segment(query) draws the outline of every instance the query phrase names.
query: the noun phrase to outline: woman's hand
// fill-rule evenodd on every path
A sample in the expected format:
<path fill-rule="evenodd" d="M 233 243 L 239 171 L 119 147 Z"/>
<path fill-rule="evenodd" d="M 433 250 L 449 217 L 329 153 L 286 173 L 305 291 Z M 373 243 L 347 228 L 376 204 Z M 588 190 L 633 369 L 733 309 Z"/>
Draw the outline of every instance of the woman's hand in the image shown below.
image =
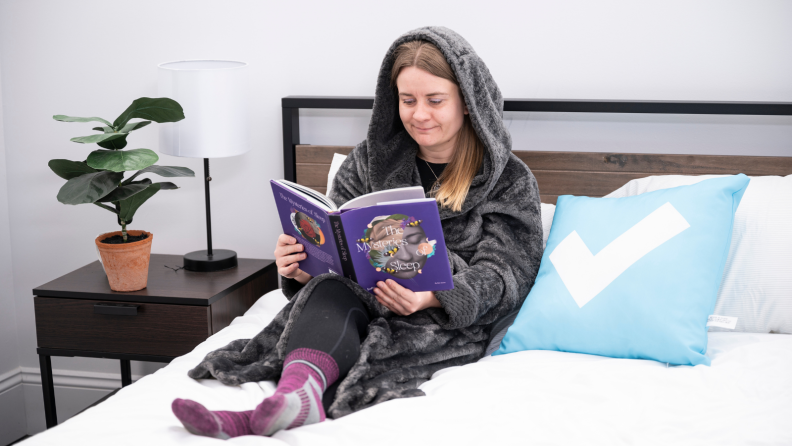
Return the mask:
<path fill-rule="evenodd" d="M 414 292 L 405 288 L 393 280 L 389 279 L 384 282 L 380 281 L 374 289 L 375 296 L 380 303 L 398 315 L 407 316 L 421 310 L 432 307 L 441 307 L 440 303 L 435 296 L 434 292 L 430 291 L 422 292 Z"/>
<path fill-rule="evenodd" d="M 278 239 L 274 253 L 275 259 L 279 274 L 287 278 L 294 279 L 302 284 L 306 284 L 313 277 L 299 269 L 299 265 L 297 262 L 306 258 L 303 245 L 298 243 L 294 237 L 285 234 L 281 234 Z"/>

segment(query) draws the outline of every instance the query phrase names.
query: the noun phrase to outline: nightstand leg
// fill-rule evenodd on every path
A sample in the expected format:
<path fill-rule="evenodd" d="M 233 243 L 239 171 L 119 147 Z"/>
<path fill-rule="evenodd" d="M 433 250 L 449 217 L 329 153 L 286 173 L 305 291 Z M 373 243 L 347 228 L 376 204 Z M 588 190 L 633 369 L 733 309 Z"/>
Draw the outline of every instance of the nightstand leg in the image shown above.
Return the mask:
<path fill-rule="evenodd" d="M 121 377 L 122 387 L 129 386 L 132 382 L 130 360 L 120 360 L 121 370 Z"/>
<path fill-rule="evenodd" d="M 48 355 L 39 354 L 42 388 L 44 402 L 46 426 L 48 429 L 57 425 L 57 420 L 54 389 L 51 364 L 51 357 Z"/>

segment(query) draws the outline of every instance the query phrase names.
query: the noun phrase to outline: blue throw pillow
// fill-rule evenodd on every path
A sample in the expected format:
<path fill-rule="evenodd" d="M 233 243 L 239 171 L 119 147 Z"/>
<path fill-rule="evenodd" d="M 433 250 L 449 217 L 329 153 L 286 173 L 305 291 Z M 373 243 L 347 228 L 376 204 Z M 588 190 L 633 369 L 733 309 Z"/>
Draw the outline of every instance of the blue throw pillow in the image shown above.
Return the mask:
<path fill-rule="evenodd" d="M 730 245 L 734 213 L 749 182 L 749 177 L 741 175 L 706 180 L 699 183 L 622 198 L 559 197 L 549 237 L 535 284 L 495 355 L 527 350 L 551 350 L 592 354 L 612 357 L 650 359 L 678 365 L 710 365 L 706 354 L 707 340 L 707 319 L 714 308 L 718 289 Z"/>

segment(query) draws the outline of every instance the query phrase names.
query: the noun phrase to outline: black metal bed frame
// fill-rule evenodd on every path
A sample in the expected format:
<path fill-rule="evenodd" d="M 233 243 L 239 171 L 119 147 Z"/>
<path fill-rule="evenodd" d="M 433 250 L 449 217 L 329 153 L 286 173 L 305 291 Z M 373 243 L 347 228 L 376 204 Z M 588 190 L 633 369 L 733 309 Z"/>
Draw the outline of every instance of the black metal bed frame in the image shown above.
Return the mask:
<path fill-rule="evenodd" d="M 631 113 L 654 114 L 698 114 L 721 115 L 773 115 L 792 116 L 792 103 L 772 102 L 708 102 L 686 101 L 630 101 L 608 100 L 560 100 L 538 99 L 504 99 L 504 111 L 513 112 L 563 112 L 586 113 Z M 296 182 L 296 170 L 295 147 L 300 143 L 299 109 L 372 109 L 374 97 L 292 96 L 282 97 L 284 179 Z"/>

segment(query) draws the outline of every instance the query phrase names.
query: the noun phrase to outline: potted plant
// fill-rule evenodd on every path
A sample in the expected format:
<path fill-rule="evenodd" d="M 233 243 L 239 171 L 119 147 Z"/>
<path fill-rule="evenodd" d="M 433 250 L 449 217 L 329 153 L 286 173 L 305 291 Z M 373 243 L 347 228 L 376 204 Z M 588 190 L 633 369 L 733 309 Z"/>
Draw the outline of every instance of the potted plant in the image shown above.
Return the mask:
<path fill-rule="evenodd" d="M 49 166 L 54 173 L 67 180 L 58 193 L 57 198 L 61 203 L 71 205 L 92 204 L 115 214 L 121 230 L 102 234 L 94 240 L 113 291 L 136 291 L 147 287 L 148 269 L 153 234 L 147 231 L 127 229 L 139 207 L 160 190 L 178 189 L 172 182 L 153 182 L 147 178 L 138 179 L 141 174 L 154 174 L 164 177 L 195 177 L 191 168 L 155 165 L 159 158 L 153 150 L 142 148 L 125 150 L 129 133 L 155 122 L 176 122 L 184 119 L 183 108 L 175 101 L 168 98 L 142 98 L 136 99 L 113 123 L 97 117 L 84 118 L 61 115 L 52 116 L 56 120 L 66 122 L 100 122 L 106 125 L 92 129 L 103 133 L 71 138 L 71 141 L 84 144 L 95 143 L 102 149 L 92 151 L 83 162 L 58 159 L 49 161 Z M 130 177 L 125 178 L 126 172 L 134 172 Z M 144 121 L 129 122 L 136 118 Z"/>

